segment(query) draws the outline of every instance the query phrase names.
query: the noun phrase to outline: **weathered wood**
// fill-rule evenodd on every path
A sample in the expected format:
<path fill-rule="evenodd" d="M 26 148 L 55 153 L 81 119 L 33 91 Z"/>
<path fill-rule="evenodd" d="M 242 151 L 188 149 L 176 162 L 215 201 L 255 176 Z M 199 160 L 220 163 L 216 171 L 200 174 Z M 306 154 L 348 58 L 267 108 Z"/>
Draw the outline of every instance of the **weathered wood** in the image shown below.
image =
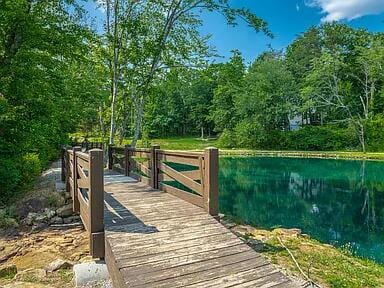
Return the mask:
<path fill-rule="evenodd" d="M 104 257 L 104 223 L 103 219 L 104 215 L 104 203 L 103 160 L 103 151 L 99 149 L 93 149 L 89 151 L 89 164 L 90 168 L 89 173 L 89 209 L 90 209 L 89 213 L 91 221 L 90 226 L 91 241 L 90 246 L 90 252 L 93 257 Z"/>
<path fill-rule="evenodd" d="M 155 189 L 159 188 L 158 187 L 158 179 L 157 152 L 160 148 L 160 146 L 158 145 L 154 145 L 151 147 L 150 162 L 150 168 L 151 166 L 150 174 L 146 174 L 150 176 L 150 186 Z M 142 167 L 142 165 L 139 166 Z"/>
<path fill-rule="evenodd" d="M 251 283 L 266 285 L 290 284 L 289 280 L 260 255 L 253 250 L 218 222 L 203 209 L 170 194 L 149 188 L 141 183 L 116 183 L 105 187 L 106 193 L 105 229 L 106 253 L 107 266 L 110 271 L 114 287 L 229 287 Z M 182 191 L 182 195 L 190 195 L 201 198 L 201 206 L 206 207 L 203 197 Z M 205 163 L 200 168 L 204 169 Z M 112 259 L 108 259 L 110 254 Z"/>
<path fill-rule="evenodd" d="M 199 183 L 181 173 L 174 169 L 164 163 L 160 163 L 159 165 L 159 169 L 163 172 L 182 184 L 200 195 L 202 195 L 203 191 L 203 186 Z"/>
<path fill-rule="evenodd" d="M 207 148 L 205 151 L 204 162 L 204 166 L 205 172 L 203 185 L 204 187 L 204 194 L 205 206 L 209 214 L 213 216 L 218 216 L 218 191 L 219 187 L 218 176 L 219 165 L 218 156 L 218 148 Z"/>
<path fill-rule="evenodd" d="M 203 198 L 201 196 L 190 193 L 185 191 L 166 184 L 162 183 L 159 184 L 159 189 L 178 197 L 188 202 L 200 207 L 205 207 Z"/>
<path fill-rule="evenodd" d="M 168 152 L 161 150 L 159 150 L 158 153 L 158 159 L 161 161 L 174 163 L 185 164 L 193 166 L 199 166 L 199 157 L 195 156 L 191 157 L 187 157 L 179 154 L 168 154 Z"/>
<path fill-rule="evenodd" d="M 73 150 L 73 159 L 71 167 L 72 171 L 72 177 L 73 181 L 72 194 L 71 192 L 73 202 L 72 207 L 73 207 L 73 211 L 77 213 L 80 211 L 78 196 L 77 189 L 77 181 L 78 177 L 77 168 L 77 153 L 80 153 L 81 147 L 74 147 Z"/>

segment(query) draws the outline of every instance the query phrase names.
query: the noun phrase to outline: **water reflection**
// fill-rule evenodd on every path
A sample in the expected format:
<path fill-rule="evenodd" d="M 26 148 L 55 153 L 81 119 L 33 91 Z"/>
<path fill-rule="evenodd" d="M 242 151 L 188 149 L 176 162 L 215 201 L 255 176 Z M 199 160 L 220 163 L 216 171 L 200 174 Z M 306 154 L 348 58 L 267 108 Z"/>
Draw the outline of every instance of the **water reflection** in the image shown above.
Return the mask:
<path fill-rule="evenodd" d="M 280 226 L 290 228 L 294 227 L 301 228 L 304 232 L 321 241 L 339 246 L 347 245 L 351 247 L 354 253 L 384 263 L 384 162 L 288 158 L 262 157 L 222 157 L 220 161 L 220 209 L 222 213 L 229 214 L 246 223 L 269 229 Z"/>

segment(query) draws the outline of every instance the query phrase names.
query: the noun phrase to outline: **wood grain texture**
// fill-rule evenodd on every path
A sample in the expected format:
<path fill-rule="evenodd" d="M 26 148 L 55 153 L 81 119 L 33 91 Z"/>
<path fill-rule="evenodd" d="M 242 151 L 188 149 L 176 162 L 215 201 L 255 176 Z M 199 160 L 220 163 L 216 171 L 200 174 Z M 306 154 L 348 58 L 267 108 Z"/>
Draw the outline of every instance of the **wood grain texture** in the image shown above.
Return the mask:
<path fill-rule="evenodd" d="M 105 203 L 104 214 L 106 261 L 115 287 L 250 287 L 294 287 L 290 280 L 280 271 L 209 215 L 206 210 L 165 192 L 154 189 L 140 182 L 110 184 L 105 186 Z"/>

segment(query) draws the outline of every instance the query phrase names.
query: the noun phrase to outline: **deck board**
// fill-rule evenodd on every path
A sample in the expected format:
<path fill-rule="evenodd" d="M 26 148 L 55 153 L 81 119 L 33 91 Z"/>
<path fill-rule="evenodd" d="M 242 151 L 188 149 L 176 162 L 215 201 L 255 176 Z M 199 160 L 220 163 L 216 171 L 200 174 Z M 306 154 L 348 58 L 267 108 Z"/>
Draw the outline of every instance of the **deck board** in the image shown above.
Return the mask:
<path fill-rule="evenodd" d="M 105 211 L 104 216 L 106 251 L 106 261 L 115 287 L 247 287 L 293 287 L 289 279 L 280 271 L 202 209 L 165 192 L 152 189 L 144 184 L 118 174 L 108 175 L 105 187 Z"/>

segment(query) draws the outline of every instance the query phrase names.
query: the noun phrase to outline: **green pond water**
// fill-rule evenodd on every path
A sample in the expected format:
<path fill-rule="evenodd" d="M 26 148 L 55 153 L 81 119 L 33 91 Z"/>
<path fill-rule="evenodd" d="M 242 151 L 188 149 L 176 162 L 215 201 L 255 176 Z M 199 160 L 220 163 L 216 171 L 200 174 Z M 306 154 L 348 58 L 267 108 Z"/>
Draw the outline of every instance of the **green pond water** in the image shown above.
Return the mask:
<path fill-rule="evenodd" d="M 339 247 L 346 247 L 357 255 L 372 259 L 380 263 L 384 263 L 384 162 L 335 160 L 269 157 L 221 157 L 220 162 L 220 195 L 219 200 L 220 212 L 234 217 L 236 220 L 262 228 L 270 229 L 278 227 L 291 228 L 299 228 L 313 238 L 325 243 L 329 243 Z"/>

